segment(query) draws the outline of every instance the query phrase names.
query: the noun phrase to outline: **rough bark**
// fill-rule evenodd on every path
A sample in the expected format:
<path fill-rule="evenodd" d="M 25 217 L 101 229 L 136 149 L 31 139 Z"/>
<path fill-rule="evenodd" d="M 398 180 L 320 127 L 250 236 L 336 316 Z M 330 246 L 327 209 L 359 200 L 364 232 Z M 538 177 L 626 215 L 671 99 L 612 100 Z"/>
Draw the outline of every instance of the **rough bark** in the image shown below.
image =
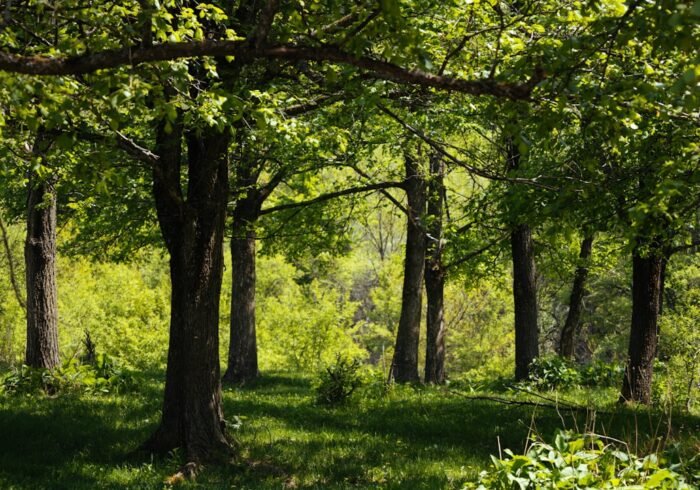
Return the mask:
<path fill-rule="evenodd" d="M 536 270 L 531 229 L 528 224 L 515 222 L 511 232 L 511 243 L 513 266 L 513 285 L 515 324 L 515 380 L 527 379 L 529 375 L 529 368 L 532 361 L 539 356 L 539 339 Z M 520 166 L 520 154 L 513 138 L 508 138 L 506 142 L 507 150 L 507 165 L 510 170 L 517 170 Z"/>
<path fill-rule="evenodd" d="M 443 260 L 444 243 L 442 239 L 442 223 L 445 191 L 444 186 L 444 179 L 445 167 L 443 159 L 436 154 L 431 160 L 430 177 L 427 195 L 427 245 L 424 274 L 427 303 L 427 313 L 426 317 L 427 325 L 425 371 L 424 378 L 426 383 L 443 384 L 446 378 L 445 365 L 445 346 L 444 291 L 446 272 Z"/>
<path fill-rule="evenodd" d="M 56 270 L 56 199 L 54 179 L 40 180 L 33 176 L 30 183 L 28 200 L 27 231 L 25 245 L 26 295 L 27 317 L 27 337 L 25 363 L 30 366 L 40 368 L 52 369 L 59 365 L 58 336 L 58 316 Z"/>
<path fill-rule="evenodd" d="M 632 316 L 627 365 L 620 398 L 620 402 L 633 401 L 645 404 L 649 404 L 651 400 L 653 365 L 657 350 L 658 336 L 657 328 L 660 298 L 660 281 L 663 265 L 663 256 L 656 255 L 643 256 L 636 251 L 633 255 L 632 301 Z"/>
<path fill-rule="evenodd" d="M 426 246 L 425 234 L 420 221 L 424 212 L 426 201 L 425 181 L 422 177 L 416 162 L 411 156 L 405 155 L 407 209 L 407 228 L 402 297 L 402 305 L 391 371 L 391 376 L 397 382 L 419 382 L 418 367 L 418 352 L 419 348 L 422 299 L 421 293 Z"/>
<path fill-rule="evenodd" d="M 530 363 L 539 356 L 539 339 L 536 272 L 531 231 L 529 226 L 525 224 L 517 225 L 511 234 L 511 240 L 513 263 L 513 284 L 515 319 L 515 347 L 516 365 L 515 376 L 516 380 L 528 379 Z"/>
<path fill-rule="evenodd" d="M 231 240 L 232 278 L 232 288 L 230 326 L 230 340 L 228 356 L 228 368 L 223 379 L 227 382 L 241 384 L 245 384 L 257 378 L 259 374 L 257 352 L 255 306 L 256 262 L 256 238 L 254 223 L 257 218 L 257 207 L 244 200 L 239 202 L 234 210 L 233 225 L 233 234 Z"/>
<path fill-rule="evenodd" d="M 180 168 L 182 129 L 178 125 L 169 133 L 161 123 L 157 133 L 157 153 L 159 158 L 154 167 L 154 194 L 160 228 L 170 256 L 170 273 L 172 289 L 169 350 L 161 425 L 143 447 L 148 450 L 163 453 L 178 447 L 183 448 L 188 461 L 198 464 L 208 461 L 219 460 L 230 455 L 231 447 L 225 435 L 221 395 L 218 328 L 219 318 L 219 301 L 223 270 L 223 243 L 227 190 L 227 153 L 229 138 L 228 133 L 203 135 L 187 134 L 187 195 L 185 199 L 180 182 Z"/>
<path fill-rule="evenodd" d="M 581 244 L 579 256 L 579 263 L 576 269 L 571 293 L 569 299 L 569 308 L 565 324 L 562 330 L 559 345 L 559 355 L 565 358 L 572 358 L 574 355 L 575 340 L 580 330 L 580 320 L 583 307 L 583 300 L 586 292 L 585 285 L 588 275 L 588 262 L 591 256 L 593 240 L 593 236 L 588 236 L 583 239 Z"/>

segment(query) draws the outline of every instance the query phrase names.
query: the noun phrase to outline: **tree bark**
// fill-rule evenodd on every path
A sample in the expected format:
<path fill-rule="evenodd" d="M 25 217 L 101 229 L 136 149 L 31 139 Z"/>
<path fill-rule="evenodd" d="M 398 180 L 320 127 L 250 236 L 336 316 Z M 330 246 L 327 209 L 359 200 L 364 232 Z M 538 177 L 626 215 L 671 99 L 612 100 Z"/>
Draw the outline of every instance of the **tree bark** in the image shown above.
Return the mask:
<path fill-rule="evenodd" d="M 234 211 L 233 224 L 233 234 L 231 240 L 232 278 L 232 288 L 230 326 L 230 340 L 228 358 L 228 369 L 223 379 L 227 382 L 245 384 L 257 378 L 259 374 L 257 352 L 255 306 L 256 264 L 256 235 L 254 227 L 254 223 L 257 218 L 258 207 L 243 199 L 237 205 Z"/>
<path fill-rule="evenodd" d="M 425 209 L 426 200 L 425 183 L 415 160 L 411 156 L 405 155 L 407 208 L 408 212 L 401 313 L 398 328 L 394 354 L 390 376 L 397 382 L 419 382 L 418 367 L 418 357 L 422 302 L 422 283 L 426 246 L 425 234 L 420 221 Z"/>
<path fill-rule="evenodd" d="M 632 316 L 627 365 L 620 398 L 620 402 L 633 401 L 645 404 L 649 404 L 651 400 L 653 365 L 657 350 L 658 336 L 657 328 L 660 298 L 660 282 L 663 266 L 663 256 L 657 255 L 643 256 L 636 250 L 633 255 L 632 304 Z"/>
<path fill-rule="evenodd" d="M 30 366 L 38 368 L 53 369 L 59 365 L 58 337 L 58 316 L 56 270 L 56 203 L 55 182 L 53 178 L 40 181 L 33 175 L 30 183 L 28 201 L 27 230 L 24 254 L 25 252 L 27 323 L 27 337 L 25 363 Z"/>
<path fill-rule="evenodd" d="M 425 369 L 424 379 L 426 383 L 442 384 L 446 381 L 445 362 L 445 346 L 444 291 L 446 276 L 446 272 L 443 261 L 444 241 L 443 243 L 442 223 L 445 191 L 444 184 L 445 165 L 443 159 L 438 155 L 434 155 L 431 159 L 430 178 L 427 195 L 427 248 L 425 258 L 424 273 L 427 302 L 427 329 Z"/>
<path fill-rule="evenodd" d="M 162 122 L 158 128 L 156 145 L 159 158 L 154 165 L 154 194 L 160 228 L 170 256 L 170 273 L 172 288 L 169 350 L 161 425 L 143 447 L 148 450 L 163 453 L 178 447 L 183 448 L 188 461 L 199 464 L 228 457 L 231 453 L 231 447 L 225 435 L 220 378 L 218 329 L 219 325 L 219 302 L 223 270 L 223 242 L 228 184 L 228 133 L 199 135 L 187 134 L 187 196 L 185 200 L 180 181 L 181 142 L 183 131 L 179 123 L 169 133 Z"/>
<path fill-rule="evenodd" d="M 515 380 L 523 380 L 528 378 L 530 365 L 533 360 L 539 356 L 539 338 L 536 271 L 532 235 L 529 224 L 515 222 L 511 234 L 511 243 L 513 266 L 513 285 L 515 324 Z M 521 155 L 513 138 L 509 137 L 506 142 L 507 152 L 507 165 L 510 170 L 517 170 L 520 166 Z"/>
<path fill-rule="evenodd" d="M 580 330 L 580 320 L 583 307 L 583 299 L 586 293 L 585 285 L 588 275 L 588 262 L 591 256 L 593 240 L 593 236 L 588 236 L 583 239 L 580 247 L 579 262 L 574 275 L 574 279 L 572 289 L 569 300 L 569 308 L 565 324 L 562 330 L 559 345 L 559 356 L 571 359 L 574 355 L 575 340 Z"/>
<path fill-rule="evenodd" d="M 536 272 L 531 231 L 529 226 L 525 224 L 517 225 L 511 236 L 511 241 L 513 261 L 513 283 L 515 318 L 515 347 L 516 365 L 515 376 L 516 380 L 528 379 L 530 363 L 539 356 L 539 339 Z"/>

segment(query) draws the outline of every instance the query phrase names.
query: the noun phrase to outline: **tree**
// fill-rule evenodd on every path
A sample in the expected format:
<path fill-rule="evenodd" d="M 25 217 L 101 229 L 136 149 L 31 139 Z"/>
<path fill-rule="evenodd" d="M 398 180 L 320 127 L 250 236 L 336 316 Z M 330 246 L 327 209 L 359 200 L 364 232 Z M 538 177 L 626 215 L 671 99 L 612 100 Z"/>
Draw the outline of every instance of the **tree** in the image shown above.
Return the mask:
<path fill-rule="evenodd" d="M 583 300 L 586 292 L 585 287 L 588 274 L 588 262 L 591 256 L 593 241 L 593 237 L 589 235 L 584 238 L 581 243 L 579 257 L 579 263 L 576 268 L 572 288 L 569 299 L 568 311 L 564 327 L 562 329 L 558 347 L 559 355 L 566 358 L 572 358 L 574 354 L 576 336 L 580 330 L 581 322 L 581 315 L 583 307 Z"/>
<path fill-rule="evenodd" d="M 391 377 L 398 382 L 419 382 L 418 367 L 418 356 L 421 320 L 423 275 L 426 252 L 426 239 L 423 227 L 423 216 L 425 212 L 426 198 L 426 186 L 422 171 L 416 157 L 406 152 L 404 158 L 406 182 L 405 186 L 407 203 L 407 226 L 401 310 L 391 371 Z"/>
<path fill-rule="evenodd" d="M 444 181 L 446 168 L 443 157 L 433 154 L 430 160 L 430 170 L 427 193 L 427 205 L 426 222 L 427 248 L 425 256 L 424 275 L 427 300 L 427 308 L 426 321 L 427 327 L 426 340 L 425 383 L 442 384 L 446 381 L 445 362 L 445 344 L 446 328 L 444 314 L 444 291 L 447 273 L 443 258 L 444 245 L 443 226 L 444 202 L 446 195 Z"/>
<path fill-rule="evenodd" d="M 55 175 L 50 174 L 42 178 L 35 173 L 29 179 L 27 207 L 27 231 L 25 245 L 25 255 L 27 319 L 27 336 L 25 362 L 29 366 L 48 369 L 53 369 L 59 365 L 58 335 L 58 314 L 56 272 L 56 264 L 57 232 Z M 40 130 L 35 141 L 33 153 L 41 160 L 45 159 L 51 144 L 51 139 Z"/>

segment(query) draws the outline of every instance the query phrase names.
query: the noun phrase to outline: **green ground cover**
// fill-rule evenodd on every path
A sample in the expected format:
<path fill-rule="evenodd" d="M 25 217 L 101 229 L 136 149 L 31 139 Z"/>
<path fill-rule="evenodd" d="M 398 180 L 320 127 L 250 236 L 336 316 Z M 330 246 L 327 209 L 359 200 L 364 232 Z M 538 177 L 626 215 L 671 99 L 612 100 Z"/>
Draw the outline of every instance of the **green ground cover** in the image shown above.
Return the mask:
<path fill-rule="evenodd" d="M 378 382 L 364 387 L 349 405 L 331 409 L 314 404 L 313 378 L 282 373 L 265 375 L 255 386 L 225 389 L 225 411 L 239 447 L 240 458 L 230 465 L 206 467 L 194 482 L 183 482 L 183 487 L 271 489 L 288 488 L 460 488 L 490 464 L 490 457 L 508 448 L 521 454 L 532 432 L 550 440 L 559 428 L 589 429 L 626 442 L 632 450 L 641 454 L 657 448 L 661 438 L 680 442 L 682 452 L 687 455 L 700 448 L 700 418 L 615 406 L 615 390 L 578 390 L 544 395 L 560 401 L 560 410 L 549 408 L 547 400 L 521 392 L 472 392 L 458 382 L 447 388 L 397 386 L 386 391 Z M 63 393 L 56 396 L 36 395 L 0 395 L 0 489 L 79 489 L 112 488 L 158 489 L 171 486 L 165 481 L 179 470 L 179 454 L 158 460 L 133 452 L 158 422 L 162 372 L 150 372 L 137 377 L 136 386 L 128 392 L 103 394 Z M 597 407 L 596 413 L 564 409 L 567 400 L 586 400 Z M 508 399 L 511 404 L 473 397 Z"/>

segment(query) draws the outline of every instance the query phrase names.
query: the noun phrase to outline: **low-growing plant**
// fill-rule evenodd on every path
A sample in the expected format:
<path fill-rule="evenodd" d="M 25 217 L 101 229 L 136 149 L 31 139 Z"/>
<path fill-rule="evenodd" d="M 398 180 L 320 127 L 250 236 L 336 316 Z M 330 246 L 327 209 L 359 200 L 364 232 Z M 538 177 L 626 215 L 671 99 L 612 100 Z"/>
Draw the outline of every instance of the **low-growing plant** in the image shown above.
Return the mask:
<path fill-rule="evenodd" d="M 569 388 L 580 384 L 581 380 L 581 376 L 579 372 L 570 362 L 563 358 L 556 356 L 550 356 L 546 357 L 540 357 L 533 360 L 530 366 L 529 380 L 541 389 Z"/>
<path fill-rule="evenodd" d="M 585 386 L 607 387 L 614 386 L 619 386 L 622 382 L 624 374 L 624 365 L 616 363 L 610 363 L 602 361 L 595 361 L 587 365 L 582 366 L 579 368 L 581 384 Z"/>
<path fill-rule="evenodd" d="M 88 394 L 101 394 L 122 391 L 129 388 L 133 385 L 133 377 L 129 372 L 121 368 L 106 354 L 97 353 L 93 363 L 82 363 L 76 359 L 71 359 L 58 368 L 53 370 L 34 368 L 24 365 L 14 369 L 0 380 L 0 392 L 12 395 L 23 394 L 34 394 L 44 392 L 54 395 L 63 392 L 80 392 Z"/>
<path fill-rule="evenodd" d="M 351 359 L 338 355 L 336 358 L 335 363 L 325 368 L 320 374 L 318 383 L 316 387 L 316 400 L 318 404 L 329 406 L 337 406 L 348 402 L 356 390 L 364 383 L 360 371 L 361 362 L 356 359 Z"/>
<path fill-rule="evenodd" d="M 644 457 L 637 457 L 624 448 L 604 443 L 602 437 L 594 434 L 576 434 L 569 432 L 558 432 L 552 445 L 540 440 L 534 440 L 525 454 L 517 455 L 507 449 L 505 458 L 492 457 L 492 464 L 488 469 L 481 472 L 477 481 L 468 483 L 464 488 L 476 490 L 561 488 L 570 489 L 608 489 L 617 488 L 662 489 L 690 489 L 694 487 L 678 471 L 678 465 L 669 464 L 663 456 L 656 454 L 650 454 Z"/>

